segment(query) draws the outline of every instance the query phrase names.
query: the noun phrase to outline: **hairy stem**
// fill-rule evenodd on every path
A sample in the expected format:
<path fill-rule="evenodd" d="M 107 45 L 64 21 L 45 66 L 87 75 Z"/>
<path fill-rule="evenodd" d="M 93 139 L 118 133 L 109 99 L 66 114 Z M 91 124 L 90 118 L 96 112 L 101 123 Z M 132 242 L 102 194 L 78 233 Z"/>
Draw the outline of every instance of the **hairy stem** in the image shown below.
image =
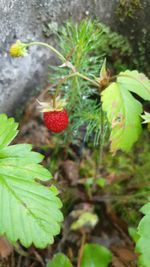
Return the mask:
<path fill-rule="evenodd" d="M 97 87 L 101 86 L 99 84 L 99 83 L 93 80 L 82 74 L 78 72 L 76 72 L 76 75 L 88 81 Z"/>
<path fill-rule="evenodd" d="M 26 44 L 26 47 L 35 46 L 33 45 L 38 45 L 43 46 L 50 49 L 52 51 L 59 57 L 62 62 L 65 62 L 66 60 L 64 56 L 56 49 L 52 46 L 46 43 L 42 42 L 34 41 L 36 42 L 32 42 L 28 44 Z"/>
<path fill-rule="evenodd" d="M 82 74 L 78 72 L 75 72 L 76 69 L 71 62 L 68 62 L 64 56 L 56 49 L 52 46 L 48 44 L 43 42 L 39 42 L 35 41 L 36 42 L 32 42 L 28 44 L 26 44 L 26 47 L 29 47 L 35 45 L 40 45 L 48 48 L 56 54 L 61 60 L 64 64 L 65 65 L 61 65 L 65 67 L 65 66 L 72 69 L 73 73 L 67 76 L 66 76 L 65 80 L 69 78 L 74 76 L 78 76 L 90 82 L 96 86 L 100 87 L 99 86 L 99 84 L 95 81 Z"/>

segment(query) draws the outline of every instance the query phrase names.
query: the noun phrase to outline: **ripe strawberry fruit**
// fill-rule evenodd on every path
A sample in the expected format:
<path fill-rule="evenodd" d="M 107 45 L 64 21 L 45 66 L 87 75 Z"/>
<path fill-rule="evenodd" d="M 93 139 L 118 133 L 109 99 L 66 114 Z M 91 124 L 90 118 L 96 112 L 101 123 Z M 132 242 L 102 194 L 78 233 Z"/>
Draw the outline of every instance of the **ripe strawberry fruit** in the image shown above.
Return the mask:
<path fill-rule="evenodd" d="M 68 117 L 68 113 L 67 113 L 66 109 L 64 109 L 60 111 L 52 111 L 44 112 L 44 122 L 46 127 L 50 130 L 55 133 L 59 133 L 63 131 L 63 130 L 67 128 L 69 121 Z"/>

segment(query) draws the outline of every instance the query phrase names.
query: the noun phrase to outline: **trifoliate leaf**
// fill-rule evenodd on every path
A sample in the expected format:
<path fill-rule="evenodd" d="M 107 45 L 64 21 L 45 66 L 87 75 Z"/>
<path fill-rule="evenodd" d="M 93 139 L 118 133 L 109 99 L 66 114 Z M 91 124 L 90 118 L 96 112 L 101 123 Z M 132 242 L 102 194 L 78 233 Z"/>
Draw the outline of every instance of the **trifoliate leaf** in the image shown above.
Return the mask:
<path fill-rule="evenodd" d="M 111 142 L 111 152 L 115 152 L 119 149 L 123 150 L 124 151 L 129 151 L 134 143 L 135 142 L 136 142 L 141 132 L 141 121 L 140 116 L 142 112 L 142 107 L 140 103 L 132 96 L 130 92 L 121 87 L 118 83 L 113 83 L 102 92 L 102 104 L 103 110 L 107 113 L 107 117 L 109 122 L 111 125 L 111 134 L 110 138 Z"/>
<path fill-rule="evenodd" d="M 121 72 L 118 76 L 117 81 L 117 83 L 121 85 L 121 87 L 127 90 L 135 93 L 145 100 L 149 100 L 150 102 L 150 81 L 143 73 L 139 73 L 139 72 L 135 70 L 133 71 L 126 70 L 125 72 Z"/>
<path fill-rule="evenodd" d="M 0 115 L 0 170 L 0 235 L 5 235 L 14 244 L 18 239 L 25 247 L 29 247 L 33 243 L 36 247 L 43 248 L 49 244 L 53 243 L 53 237 L 60 232 L 60 223 L 62 220 L 62 215 L 60 211 L 61 203 L 55 192 L 35 181 L 38 180 L 47 180 L 51 178 L 49 171 L 39 164 L 43 158 L 41 154 L 31 151 L 32 146 L 28 144 L 24 144 L 7 146 L 17 133 L 17 125 L 13 119 L 9 119 L 4 115 Z"/>
<path fill-rule="evenodd" d="M 143 120 L 144 125 L 146 123 L 150 123 L 150 113 L 146 112 L 145 111 L 144 115 L 140 116 L 142 117 L 144 121 Z"/>
<path fill-rule="evenodd" d="M 112 256 L 111 252 L 106 248 L 102 246 L 95 244 L 86 244 L 84 247 L 83 254 L 81 262 L 81 267 L 108 267 L 109 263 L 111 262 Z"/>
<path fill-rule="evenodd" d="M 51 262 L 48 263 L 46 267 L 72 267 L 72 265 L 69 259 L 65 255 L 61 253 L 57 253 L 53 258 Z"/>
<path fill-rule="evenodd" d="M 150 233 L 149 229 L 150 223 L 150 203 L 147 203 L 147 204 L 143 206 L 141 210 L 145 215 L 140 222 L 138 228 L 138 232 L 139 238 L 136 245 L 136 249 L 139 254 L 140 252 L 139 262 L 140 266 L 145 267 L 149 267 L 150 265 Z"/>

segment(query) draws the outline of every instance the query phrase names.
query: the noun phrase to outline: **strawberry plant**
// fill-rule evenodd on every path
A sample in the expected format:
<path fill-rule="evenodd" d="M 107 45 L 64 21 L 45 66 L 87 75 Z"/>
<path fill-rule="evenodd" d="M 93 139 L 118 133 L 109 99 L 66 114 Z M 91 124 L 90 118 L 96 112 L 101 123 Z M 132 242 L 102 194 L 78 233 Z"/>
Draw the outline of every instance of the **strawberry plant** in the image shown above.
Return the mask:
<path fill-rule="evenodd" d="M 74 137 L 74 133 L 78 134 L 81 126 L 86 124 L 86 137 L 90 137 L 94 139 L 94 144 L 102 146 L 109 132 L 110 151 L 114 154 L 119 150 L 126 152 L 130 151 L 142 132 L 142 117 L 145 123 L 149 123 L 149 114 L 144 112 L 142 101 L 150 101 L 150 81 L 144 74 L 135 70 L 126 70 L 120 71 L 117 75 L 113 75 L 106 67 L 106 59 L 103 60 L 98 57 L 94 57 L 94 48 L 90 55 L 91 61 L 84 62 L 83 57 L 88 55 L 90 48 L 94 42 L 95 35 L 90 32 L 92 28 L 90 24 L 83 24 L 81 31 L 75 40 L 76 46 L 72 48 L 66 46 L 69 50 L 63 55 L 51 45 L 40 42 L 23 43 L 18 40 L 10 49 L 10 54 L 15 57 L 26 56 L 30 47 L 34 45 L 41 45 L 53 51 L 58 57 L 61 62 L 60 66 L 54 69 L 58 71 L 53 86 L 48 86 L 44 93 L 50 92 L 52 102 L 39 101 L 44 123 L 49 130 L 54 133 L 59 133 L 63 131 L 68 136 Z M 59 210 L 61 204 L 52 188 L 48 189 L 39 184 L 33 179 L 43 180 L 47 179 L 47 171 L 39 165 L 39 154 L 30 151 L 27 145 L 19 145 L 6 148 L 5 147 L 12 139 L 16 133 L 16 126 L 14 126 L 14 134 L 7 142 L 7 135 L 2 143 L 2 163 L 4 158 L 4 163 L 12 157 L 11 163 L 13 163 L 14 179 L 8 183 L 12 186 L 9 191 L 13 196 L 11 200 L 11 208 L 7 191 L 7 187 L 2 181 L 5 190 L 2 195 L 6 201 L 9 217 L 8 223 L 4 227 L 4 221 L 6 218 L 2 208 L 2 222 L 0 226 L 2 235 L 3 233 L 13 242 L 20 240 L 23 245 L 27 247 L 33 243 L 38 247 L 44 247 L 53 241 L 53 236 L 59 232 L 60 224 L 62 216 Z M 150 240 L 148 231 L 149 215 L 150 209 L 148 204 L 141 209 L 145 215 L 140 223 L 138 230 L 139 238 L 137 242 L 137 249 L 140 254 L 140 264 L 145 267 L 149 267 L 149 244 Z M 99 266 L 99 258 L 96 257 L 102 253 L 104 257 L 104 262 L 101 266 L 108 266 L 111 257 L 108 251 L 95 245 L 87 245 L 82 250 L 81 258 L 79 262 L 79 266 Z M 57 266 L 60 260 L 65 262 L 66 266 L 71 266 L 70 262 L 63 254 L 57 254 L 48 266 Z M 16 214 L 22 214 L 24 230 L 24 235 L 20 227 L 15 228 L 16 217 L 11 211 L 16 204 Z M 33 232 L 32 236 L 27 226 L 29 223 L 36 231 L 40 231 L 41 239 Z M 27 167 L 26 173 L 19 167 L 18 163 Z M 89 39 L 84 38 L 83 32 L 89 33 Z M 101 61 L 99 74 L 97 71 L 98 61 Z M 2 121 L 10 121 L 3 114 Z M 26 157 L 21 158 L 20 153 L 20 149 Z M 10 229 L 10 222 L 14 223 L 14 228 Z M 86 260 L 90 254 L 91 264 Z M 98 37 L 103 33 L 99 30 Z M 18 179 L 19 172 L 23 175 Z M 81 45 L 79 50 L 79 43 L 82 39 Z M 4 169 L 4 176 L 8 170 Z M 19 204 L 23 207 L 20 211 Z M 42 204 L 45 208 L 41 210 Z M 9 179 L 7 174 L 6 182 Z M 48 220 L 53 224 L 49 225 Z M 17 156 L 17 166 L 15 164 Z M 22 184 L 24 190 L 20 191 L 22 187 Z M 36 191 L 36 195 L 32 192 Z"/>
<path fill-rule="evenodd" d="M 97 105 L 97 109 L 100 104 L 101 106 L 100 110 L 104 117 L 108 120 L 108 124 L 110 129 L 110 134 L 111 150 L 114 154 L 118 150 L 129 151 L 133 145 L 138 139 L 142 130 L 142 122 L 141 117 L 143 112 L 143 108 L 141 103 L 130 93 L 132 92 L 139 96 L 145 100 L 150 101 L 150 81 L 144 74 L 139 72 L 135 70 L 132 71 L 128 70 L 121 72 L 117 75 L 110 77 L 109 73 L 106 69 L 106 61 L 104 60 L 100 73 L 99 77 L 94 76 L 94 78 L 91 78 L 79 72 L 73 64 L 69 61 L 55 49 L 49 45 L 43 43 L 37 42 L 26 44 L 17 42 L 19 52 L 20 52 L 19 48 L 22 47 L 23 51 L 20 55 L 24 54 L 24 50 L 33 45 L 40 45 L 45 46 L 57 54 L 63 63 L 61 67 L 67 68 L 71 71 L 69 74 L 61 78 L 58 82 L 56 91 L 53 97 L 52 104 L 44 102 L 39 102 L 41 106 L 41 110 L 44 114 L 44 121 L 47 127 L 54 132 L 59 132 L 65 129 L 68 125 L 68 115 L 64 108 L 64 103 L 66 103 L 66 100 L 57 101 L 57 98 L 60 97 L 61 91 L 61 85 L 67 80 L 73 78 L 81 78 L 87 81 L 92 84 L 92 86 L 96 87 L 98 92 L 100 91 L 101 99 L 101 103 Z M 18 56 L 17 48 L 14 53 L 14 45 L 10 48 L 10 52 L 12 56 Z M 56 124 L 54 125 L 53 120 Z M 99 121 L 96 122 L 99 124 Z"/>

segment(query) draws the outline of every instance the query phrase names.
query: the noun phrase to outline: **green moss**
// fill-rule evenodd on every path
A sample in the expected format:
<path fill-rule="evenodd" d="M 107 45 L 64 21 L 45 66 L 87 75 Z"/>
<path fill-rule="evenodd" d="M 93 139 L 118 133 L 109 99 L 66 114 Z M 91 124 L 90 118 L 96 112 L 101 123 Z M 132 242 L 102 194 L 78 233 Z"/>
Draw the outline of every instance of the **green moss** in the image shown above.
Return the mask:
<path fill-rule="evenodd" d="M 118 7 L 117 5 L 116 13 L 119 17 L 121 21 L 123 21 L 127 18 L 134 18 L 136 14 L 139 9 L 143 8 L 142 3 L 142 1 L 140 0 L 119 0 Z"/>
<path fill-rule="evenodd" d="M 133 59 L 133 63 L 134 67 L 145 73 L 148 77 L 150 74 L 150 69 L 147 57 L 146 47 L 148 47 L 149 41 L 147 37 L 148 35 L 147 29 L 144 28 L 141 30 L 140 39 L 137 44 L 137 50 L 136 55 L 134 55 Z"/>

